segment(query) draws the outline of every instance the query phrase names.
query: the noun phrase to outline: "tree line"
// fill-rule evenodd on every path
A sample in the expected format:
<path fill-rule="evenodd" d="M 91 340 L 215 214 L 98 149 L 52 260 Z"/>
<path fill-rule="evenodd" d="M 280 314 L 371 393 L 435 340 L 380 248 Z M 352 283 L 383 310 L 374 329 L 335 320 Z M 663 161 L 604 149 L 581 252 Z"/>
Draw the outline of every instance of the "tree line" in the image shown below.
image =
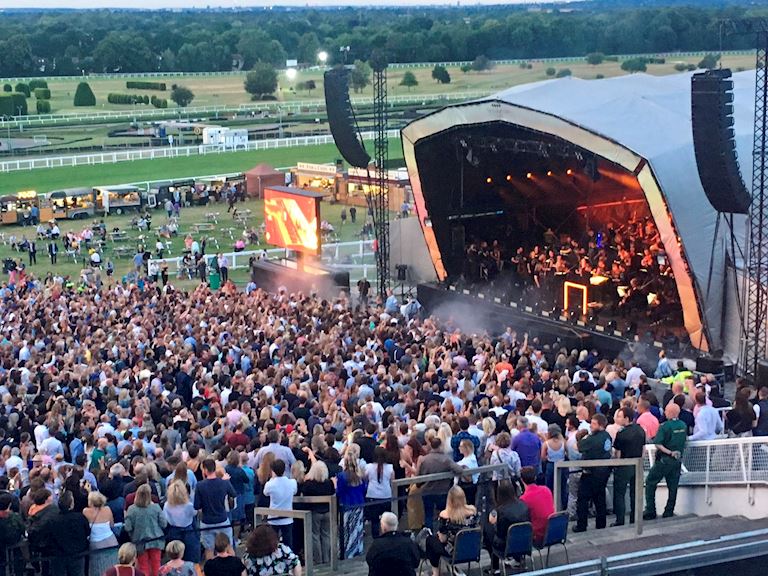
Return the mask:
<path fill-rule="evenodd" d="M 111 11 L 6 13 L 0 21 L 0 77 L 78 75 L 85 73 L 184 72 L 228 71 L 234 67 L 249 70 L 260 61 L 281 68 L 289 58 L 311 66 L 316 63 L 320 50 L 328 52 L 331 64 L 368 60 L 374 50 L 383 51 L 391 62 L 415 62 L 472 61 L 481 54 L 493 59 L 583 56 L 589 53 L 624 54 L 681 51 L 711 51 L 752 48 L 753 38 L 741 36 L 720 36 L 721 19 L 768 14 L 768 8 L 732 5 L 617 8 L 591 4 L 578 8 L 535 12 L 516 6 L 386 9 L 350 8 L 331 10 L 302 9 L 229 12 L 115 12 Z"/>

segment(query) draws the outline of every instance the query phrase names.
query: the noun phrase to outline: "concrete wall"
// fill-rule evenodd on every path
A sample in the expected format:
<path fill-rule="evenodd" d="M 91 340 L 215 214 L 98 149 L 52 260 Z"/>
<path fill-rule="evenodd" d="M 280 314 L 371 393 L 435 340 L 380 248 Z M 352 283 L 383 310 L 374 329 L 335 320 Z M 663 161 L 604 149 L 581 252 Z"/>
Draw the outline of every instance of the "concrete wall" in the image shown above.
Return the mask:
<path fill-rule="evenodd" d="M 710 487 L 708 498 L 704 486 L 681 486 L 678 490 L 675 513 L 679 515 L 686 514 L 692 514 L 703 516 L 716 514 L 725 517 L 742 516 L 751 519 L 765 519 L 768 508 L 768 485 L 758 484 L 748 490 L 746 486 L 740 485 L 719 485 Z M 660 484 L 657 489 L 656 498 L 657 514 L 661 514 L 667 501 L 668 495 L 666 485 Z"/>

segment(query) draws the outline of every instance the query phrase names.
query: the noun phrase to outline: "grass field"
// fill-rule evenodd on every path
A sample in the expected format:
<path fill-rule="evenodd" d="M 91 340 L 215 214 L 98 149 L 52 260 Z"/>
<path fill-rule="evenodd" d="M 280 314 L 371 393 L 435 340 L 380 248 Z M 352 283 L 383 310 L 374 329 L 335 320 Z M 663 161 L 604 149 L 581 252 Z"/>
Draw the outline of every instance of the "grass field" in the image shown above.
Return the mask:
<path fill-rule="evenodd" d="M 227 229 L 231 228 L 235 239 L 244 231 L 227 213 L 226 202 L 202 207 L 182 208 L 179 235 L 172 240 L 171 254 L 164 257 L 177 257 L 182 255 L 185 234 L 191 233 L 192 224 L 205 222 L 205 213 L 219 212 L 220 218 L 215 230 L 205 234 L 208 239 L 206 253 L 233 252 L 233 240 L 229 237 Z M 7 243 L 0 244 L 0 259 L 15 258 L 24 262 L 28 271 L 38 277 L 43 277 L 49 271 L 77 279 L 83 267 L 82 260 L 88 259 L 84 248 L 76 263 L 72 257 L 65 254 L 61 244 L 58 262 L 55 266 L 50 264 L 44 241 L 37 241 L 37 264 L 29 266 L 28 254 L 13 251 Z M 132 255 L 120 258 L 113 254 L 114 246 L 119 245 L 136 248 L 140 242 L 139 236 L 144 235 L 146 244 L 153 248 L 156 240 L 154 233 L 140 232 L 131 226 L 131 215 L 118 216 L 110 216 L 105 220 L 108 232 L 117 227 L 128 232 L 128 239 L 117 244 L 108 239 L 103 258 L 104 264 L 109 258 L 115 266 L 115 277 L 119 278 L 130 271 Z M 357 224 L 353 225 L 348 221 L 342 228 L 340 214 L 342 206 L 322 202 L 321 207 L 322 218 L 334 226 L 340 242 L 358 240 L 363 218 L 359 216 Z M 236 204 L 239 210 L 251 209 L 254 216 L 248 225 L 257 229 L 263 222 L 263 202 L 258 199 Z M 34 227 L 4 226 L 0 230 L 5 236 L 6 243 L 12 234 L 20 239 L 25 235 L 29 238 L 35 234 Z M 91 220 L 69 221 L 63 220 L 58 223 L 63 234 L 80 231 L 91 224 Z M 165 212 L 156 209 L 153 213 L 152 227 L 155 228 L 165 222 Z M 247 282 L 247 270 L 232 270 L 231 278 L 237 282 Z M 246 250 L 254 250 L 268 246 L 261 244 L 247 246 Z M 196 281 L 180 282 L 181 287 L 193 287 Z M 200 242 L 203 235 L 192 234 Z M 358 214 L 364 214 L 365 210 L 359 210 Z M 106 282 L 106 274 L 101 276 Z"/>
<path fill-rule="evenodd" d="M 519 65 L 499 65 L 491 71 L 463 73 L 456 67 L 450 67 L 451 83 L 446 85 L 437 84 L 431 77 L 431 68 L 415 68 L 411 70 L 420 84 L 411 89 L 411 93 L 435 94 L 482 90 L 496 91 L 520 84 L 547 79 L 546 70 L 550 66 L 558 69 L 569 68 L 576 77 L 590 79 L 599 74 L 610 77 L 626 74 L 617 62 L 605 62 L 597 66 L 588 65 L 582 57 L 556 64 L 532 61 L 533 69 L 523 70 Z M 226 105 L 247 104 L 250 100 L 243 87 L 244 74 L 229 76 L 169 77 L 158 79 L 167 83 L 167 92 L 126 90 L 125 80 L 102 79 L 94 77 L 88 80 L 97 98 L 97 108 L 107 110 L 125 110 L 131 106 L 112 105 L 106 102 L 108 92 L 134 93 L 169 97 L 171 84 L 183 84 L 192 90 L 196 96 L 191 106 Z M 279 79 L 278 99 L 284 101 L 311 100 L 322 100 L 324 96 L 322 82 L 322 71 L 317 70 L 300 71 L 297 78 L 291 83 L 282 73 Z M 48 81 L 52 94 L 52 113 L 88 112 L 89 108 L 74 108 L 72 102 L 77 82 L 53 78 Z M 664 65 L 648 65 L 648 73 L 656 75 L 675 74 L 674 66 L 675 62 L 699 63 L 700 55 L 675 58 L 669 58 Z M 388 71 L 390 95 L 409 93 L 409 89 L 399 85 L 407 68 L 399 68 Z M 722 64 L 734 69 L 754 67 L 754 55 L 725 55 Z M 314 79 L 318 88 L 310 93 L 305 91 L 295 92 L 295 87 L 299 82 Z M 359 95 L 371 97 L 371 87 Z M 353 99 L 358 95 L 352 94 Z"/>
<path fill-rule="evenodd" d="M 114 184 L 135 183 L 153 180 L 243 172 L 261 163 L 266 163 L 278 168 L 294 166 L 298 162 L 329 163 L 340 157 L 334 144 L 326 145 L 286 148 L 253 152 L 232 152 L 208 155 L 84 166 L 40 169 L 32 171 L 16 171 L 0 175 L 0 194 L 16 193 L 20 190 L 36 190 L 41 193 L 59 189 Z M 400 140 L 390 140 L 390 160 L 395 164 L 402 161 L 402 149 Z"/>

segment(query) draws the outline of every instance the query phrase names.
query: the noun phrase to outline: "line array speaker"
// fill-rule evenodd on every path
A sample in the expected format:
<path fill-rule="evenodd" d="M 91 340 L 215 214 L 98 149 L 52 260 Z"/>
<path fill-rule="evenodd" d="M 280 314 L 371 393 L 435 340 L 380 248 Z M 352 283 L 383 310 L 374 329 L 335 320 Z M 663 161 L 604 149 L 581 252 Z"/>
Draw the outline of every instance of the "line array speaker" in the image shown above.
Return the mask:
<path fill-rule="evenodd" d="M 739 167 L 736 148 L 733 113 L 733 83 L 730 69 L 719 69 L 693 74 L 691 82 L 691 96 L 693 139 L 696 160 L 701 182 L 708 200 L 718 212 L 727 213 L 747 214 L 751 201 L 751 196 L 744 184 Z"/>
<path fill-rule="evenodd" d="M 350 165 L 360 168 L 367 168 L 371 159 L 357 134 L 352 107 L 349 95 L 349 70 L 343 67 L 338 67 L 325 72 L 324 77 L 324 85 L 327 114 L 331 133 L 339 152 Z"/>

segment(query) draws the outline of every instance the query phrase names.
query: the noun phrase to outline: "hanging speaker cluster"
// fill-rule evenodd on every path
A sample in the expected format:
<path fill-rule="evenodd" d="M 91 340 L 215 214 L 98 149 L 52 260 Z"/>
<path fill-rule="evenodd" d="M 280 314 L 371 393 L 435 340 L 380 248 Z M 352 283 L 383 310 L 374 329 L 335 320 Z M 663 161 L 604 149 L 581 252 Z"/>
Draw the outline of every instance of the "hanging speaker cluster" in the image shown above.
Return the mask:
<path fill-rule="evenodd" d="M 349 69 L 342 67 L 337 67 L 324 73 L 324 86 L 327 115 L 332 136 L 341 155 L 350 165 L 360 168 L 367 168 L 371 159 L 358 135 L 349 93 Z"/>
<path fill-rule="evenodd" d="M 733 115 L 733 83 L 730 69 L 720 69 L 697 73 L 692 76 L 691 91 L 693 140 L 698 171 L 703 188 L 710 203 L 719 212 L 725 213 L 748 214 L 751 197 L 742 179 L 737 156 Z"/>

